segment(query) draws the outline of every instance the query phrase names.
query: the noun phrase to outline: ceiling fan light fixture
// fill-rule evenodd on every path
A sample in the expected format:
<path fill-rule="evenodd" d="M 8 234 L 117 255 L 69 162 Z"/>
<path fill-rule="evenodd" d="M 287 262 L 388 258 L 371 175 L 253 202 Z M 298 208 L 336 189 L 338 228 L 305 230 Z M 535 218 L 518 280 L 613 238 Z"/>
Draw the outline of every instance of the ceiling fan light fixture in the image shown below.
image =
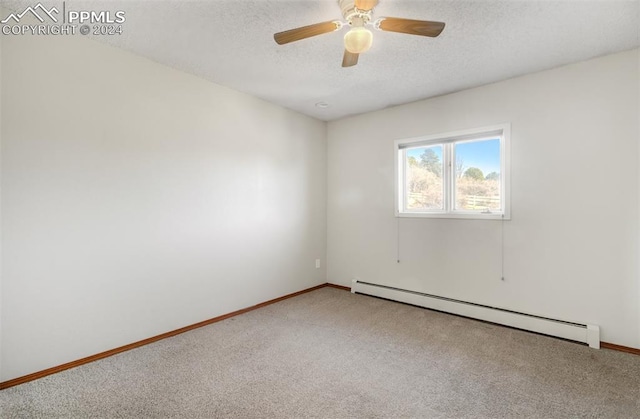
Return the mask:
<path fill-rule="evenodd" d="M 355 54 L 359 54 L 365 52 L 371 48 L 372 44 L 373 36 L 372 32 L 365 28 L 361 26 L 352 27 L 344 36 L 344 43 L 346 50 L 350 52 Z"/>

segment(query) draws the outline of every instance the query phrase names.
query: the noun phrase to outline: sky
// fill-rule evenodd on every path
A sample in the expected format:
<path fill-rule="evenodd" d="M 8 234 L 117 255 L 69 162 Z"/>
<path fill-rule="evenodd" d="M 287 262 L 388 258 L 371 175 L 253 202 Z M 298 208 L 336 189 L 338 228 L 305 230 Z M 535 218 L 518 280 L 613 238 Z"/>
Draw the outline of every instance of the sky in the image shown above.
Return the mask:
<path fill-rule="evenodd" d="M 455 148 L 456 157 L 463 160 L 465 170 L 471 167 L 476 167 L 480 169 L 485 176 L 492 172 L 500 173 L 500 139 L 491 139 L 491 140 L 464 142 L 458 143 Z M 407 150 L 407 155 L 415 157 L 419 162 L 425 147 Z M 433 149 L 436 154 L 442 160 L 442 146 L 434 146 Z"/>

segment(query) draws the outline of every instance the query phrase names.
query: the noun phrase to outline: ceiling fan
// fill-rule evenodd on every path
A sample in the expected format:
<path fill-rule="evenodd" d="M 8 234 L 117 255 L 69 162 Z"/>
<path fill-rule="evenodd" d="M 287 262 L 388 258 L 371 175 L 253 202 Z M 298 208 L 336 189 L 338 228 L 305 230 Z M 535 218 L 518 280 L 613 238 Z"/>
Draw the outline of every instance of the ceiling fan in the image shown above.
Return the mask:
<path fill-rule="evenodd" d="M 378 0 L 338 0 L 345 22 L 339 21 L 328 21 L 284 31 L 274 34 L 275 41 L 280 45 L 339 30 L 344 26 L 352 27 L 345 35 L 344 40 L 345 49 L 342 66 L 347 67 L 356 65 L 360 54 L 367 51 L 372 46 L 373 34 L 366 26 L 372 26 L 378 30 L 432 37 L 437 37 L 445 27 L 445 23 L 441 22 L 416 20 L 390 17 L 382 17 L 373 21 L 373 9 L 378 5 Z"/>

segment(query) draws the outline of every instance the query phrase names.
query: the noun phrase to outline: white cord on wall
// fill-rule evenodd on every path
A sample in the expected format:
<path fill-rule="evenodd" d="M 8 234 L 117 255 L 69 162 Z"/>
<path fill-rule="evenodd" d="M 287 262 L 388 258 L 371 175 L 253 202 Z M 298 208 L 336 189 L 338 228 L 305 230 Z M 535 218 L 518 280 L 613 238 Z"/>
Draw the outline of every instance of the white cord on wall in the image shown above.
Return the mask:
<path fill-rule="evenodd" d="M 397 263 L 400 263 L 400 217 L 397 217 Z"/>
<path fill-rule="evenodd" d="M 504 218 L 504 214 L 502 214 L 501 219 L 501 280 L 505 282 L 504 265 L 504 225 L 505 221 Z"/>

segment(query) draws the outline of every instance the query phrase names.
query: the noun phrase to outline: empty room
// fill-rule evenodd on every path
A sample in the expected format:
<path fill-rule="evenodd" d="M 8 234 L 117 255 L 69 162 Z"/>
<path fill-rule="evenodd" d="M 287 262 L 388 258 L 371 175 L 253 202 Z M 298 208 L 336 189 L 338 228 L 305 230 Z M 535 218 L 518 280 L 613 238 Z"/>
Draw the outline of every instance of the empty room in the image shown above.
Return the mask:
<path fill-rule="evenodd" d="M 0 418 L 640 418 L 640 0 L 0 0 Z"/>

